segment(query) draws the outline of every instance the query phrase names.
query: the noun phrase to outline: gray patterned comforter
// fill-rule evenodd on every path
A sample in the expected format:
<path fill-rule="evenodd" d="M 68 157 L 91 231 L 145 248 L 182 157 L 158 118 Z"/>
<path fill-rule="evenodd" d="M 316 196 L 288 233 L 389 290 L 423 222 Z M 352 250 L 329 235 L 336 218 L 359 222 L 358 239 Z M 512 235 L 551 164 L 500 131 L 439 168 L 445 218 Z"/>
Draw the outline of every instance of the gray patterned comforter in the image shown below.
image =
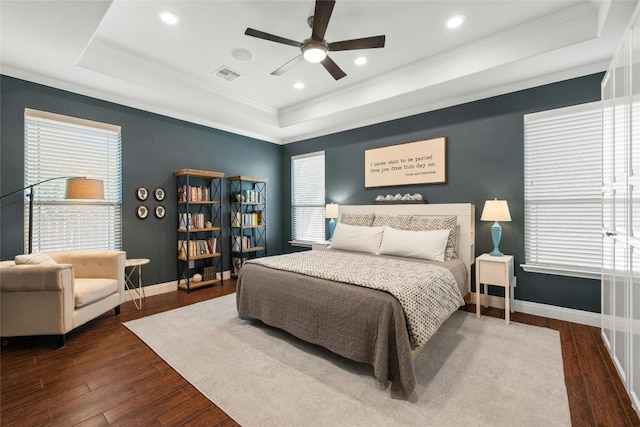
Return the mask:
<path fill-rule="evenodd" d="M 247 262 L 275 269 L 288 271 L 338 282 L 346 283 L 388 292 L 398 300 L 403 308 L 407 323 L 411 347 L 422 347 L 435 333 L 443 322 L 464 303 L 463 299 L 453 274 L 443 267 L 399 259 L 376 257 L 341 251 L 306 251 L 297 253 L 254 259 Z"/>

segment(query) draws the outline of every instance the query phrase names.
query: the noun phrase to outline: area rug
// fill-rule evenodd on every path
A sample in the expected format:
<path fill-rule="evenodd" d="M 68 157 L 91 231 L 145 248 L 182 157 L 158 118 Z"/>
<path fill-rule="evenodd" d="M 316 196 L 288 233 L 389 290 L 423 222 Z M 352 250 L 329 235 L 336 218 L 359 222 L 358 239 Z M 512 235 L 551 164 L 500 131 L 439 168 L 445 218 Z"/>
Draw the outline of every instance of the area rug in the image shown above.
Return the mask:
<path fill-rule="evenodd" d="M 509 326 L 502 320 L 459 311 L 453 314 L 430 341 L 415 362 L 417 381 L 416 391 L 409 401 L 391 399 L 388 385 L 375 380 L 368 366 L 348 361 L 322 348 L 305 343 L 277 329 L 238 318 L 235 305 L 235 294 L 222 297 L 128 322 L 124 324 L 189 382 L 242 426 L 545 426 L 570 426 L 571 422 L 564 377 L 559 335 L 557 331 L 512 322 Z"/>

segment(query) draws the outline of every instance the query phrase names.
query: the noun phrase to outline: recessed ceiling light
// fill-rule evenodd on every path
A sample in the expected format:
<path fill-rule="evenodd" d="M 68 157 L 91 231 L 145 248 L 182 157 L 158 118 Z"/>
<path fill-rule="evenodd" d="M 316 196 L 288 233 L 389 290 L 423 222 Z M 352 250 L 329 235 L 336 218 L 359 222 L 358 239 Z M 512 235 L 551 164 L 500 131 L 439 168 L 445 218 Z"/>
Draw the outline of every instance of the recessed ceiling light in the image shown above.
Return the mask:
<path fill-rule="evenodd" d="M 358 65 L 363 65 L 367 63 L 367 58 L 363 56 L 359 56 L 361 57 L 357 57 L 354 62 Z"/>
<path fill-rule="evenodd" d="M 162 10 L 164 11 L 162 11 L 158 12 L 160 19 L 167 24 L 171 25 L 175 25 L 181 20 L 178 16 L 171 12 Z"/>
<path fill-rule="evenodd" d="M 297 89 L 301 89 L 305 87 L 304 83 L 300 82 L 296 82 L 294 85 L 294 87 Z"/>
<path fill-rule="evenodd" d="M 237 48 L 232 51 L 232 55 L 236 60 L 243 61 L 251 61 L 254 57 L 254 55 L 249 51 L 245 49 L 239 48 Z"/>
<path fill-rule="evenodd" d="M 453 29 L 459 27 L 464 21 L 465 17 L 461 15 L 457 15 L 449 19 L 446 24 L 448 28 Z"/>

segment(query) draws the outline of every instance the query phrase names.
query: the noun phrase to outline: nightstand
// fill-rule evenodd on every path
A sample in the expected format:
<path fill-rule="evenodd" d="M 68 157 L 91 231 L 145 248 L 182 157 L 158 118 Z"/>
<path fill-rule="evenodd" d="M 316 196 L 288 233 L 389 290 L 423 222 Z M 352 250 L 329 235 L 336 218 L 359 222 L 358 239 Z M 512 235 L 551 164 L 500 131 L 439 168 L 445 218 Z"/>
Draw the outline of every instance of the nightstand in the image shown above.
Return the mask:
<path fill-rule="evenodd" d="M 330 241 L 322 241 L 318 242 L 313 242 L 312 245 L 312 250 L 327 250 L 329 247 L 331 243 Z"/>
<path fill-rule="evenodd" d="M 490 255 L 485 253 L 476 258 L 476 312 L 478 319 L 481 315 L 480 300 L 480 284 L 484 284 L 485 307 L 488 307 L 488 286 L 502 286 L 505 290 L 505 319 L 507 324 L 509 324 L 511 310 L 510 306 L 513 298 L 513 287 L 515 286 L 514 267 L 514 260 L 512 255 L 506 255 L 499 257 Z"/>

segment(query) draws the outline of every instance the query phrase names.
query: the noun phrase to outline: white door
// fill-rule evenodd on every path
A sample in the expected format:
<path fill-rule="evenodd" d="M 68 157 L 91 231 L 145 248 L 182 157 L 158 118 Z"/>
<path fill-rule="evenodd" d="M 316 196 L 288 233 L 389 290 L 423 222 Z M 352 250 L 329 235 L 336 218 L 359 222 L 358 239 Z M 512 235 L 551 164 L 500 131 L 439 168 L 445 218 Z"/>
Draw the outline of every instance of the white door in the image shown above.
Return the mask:
<path fill-rule="evenodd" d="M 626 239 L 627 232 L 626 225 L 627 214 L 626 209 L 628 195 L 627 180 L 627 147 L 629 146 L 630 134 L 629 74 L 630 66 L 629 38 L 625 36 L 625 40 L 614 62 L 614 121 L 613 158 L 612 202 L 613 208 L 612 228 L 610 237 L 612 241 L 614 269 L 613 292 L 614 337 L 613 346 L 613 358 L 624 383 L 627 383 L 629 355 L 629 290 L 627 278 L 628 262 Z"/>
<path fill-rule="evenodd" d="M 613 222 L 613 145 L 615 124 L 614 117 L 614 71 L 611 67 L 603 79 L 602 88 L 602 113 L 603 151 L 602 155 L 603 163 L 603 203 L 602 207 L 603 255 L 601 292 L 602 322 L 602 337 L 611 354 L 614 352 L 614 332 L 615 328 L 614 319 L 613 291 L 615 279 L 614 246 L 612 235 L 614 227 Z"/>
<path fill-rule="evenodd" d="M 628 159 L 628 210 L 628 238 L 629 270 L 628 279 L 630 290 L 630 369 L 629 394 L 637 412 L 640 413 L 640 26 L 636 25 L 633 31 L 633 37 L 631 87 L 631 116 L 632 122 L 630 144 L 627 149 Z"/>

